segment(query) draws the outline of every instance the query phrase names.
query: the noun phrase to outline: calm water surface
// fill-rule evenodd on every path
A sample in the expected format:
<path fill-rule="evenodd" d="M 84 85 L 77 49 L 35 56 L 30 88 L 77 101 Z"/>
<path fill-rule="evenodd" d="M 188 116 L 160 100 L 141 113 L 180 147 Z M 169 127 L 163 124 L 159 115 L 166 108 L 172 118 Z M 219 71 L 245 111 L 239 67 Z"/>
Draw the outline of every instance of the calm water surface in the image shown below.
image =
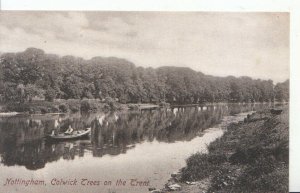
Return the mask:
<path fill-rule="evenodd" d="M 162 188 L 169 178 L 170 174 L 185 166 L 185 161 L 190 155 L 199 151 L 205 153 L 207 149 L 207 145 L 223 134 L 223 129 L 228 123 L 242 120 L 247 112 L 254 111 L 269 106 L 268 104 L 240 105 L 224 105 L 201 107 L 178 108 L 153 110 L 89 114 L 55 115 L 43 115 L 0 117 L 0 192 L 22 192 L 26 193 L 55 192 L 101 193 L 112 192 L 148 192 L 149 187 Z M 60 131 L 65 131 L 70 125 L 76 129 L 81 129 L 91 127 L 92 131 L 90 136 L 84 139 L 58 142 L 48 142 L 44 137 L 54 129 Z M 45 181 L 45 185 L 27 186 L 23 185 L 3 186 L 8 178 L 19 179 L 36 179 Z M 78 185 L 51 185 L 51 181 L 54 179 L 67 181 L 76 179 Z M 149 186 L 133 186 L 129 183 L 132 178 L 141 181 L 149 181 Z M 93 181 L 99 181 L 100 185 L 80 185 L 81 179 L 87 179 Z M 119 179 L 126 182 L 125 186 L 118 186 L 114 183 Z M 111 185 L 104 186 L 104 181 L 112 181 Z"/>

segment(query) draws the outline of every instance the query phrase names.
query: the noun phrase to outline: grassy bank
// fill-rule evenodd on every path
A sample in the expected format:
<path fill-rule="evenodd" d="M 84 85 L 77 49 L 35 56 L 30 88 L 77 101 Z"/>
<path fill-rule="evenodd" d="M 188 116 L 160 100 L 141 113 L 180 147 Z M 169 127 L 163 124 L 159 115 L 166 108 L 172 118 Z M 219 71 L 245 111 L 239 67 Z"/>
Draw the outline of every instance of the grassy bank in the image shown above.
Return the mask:
<path fill-rule="evenodd" d="M 135 110 L 150 109 L 162 107 L 168 107 L 170 104 L 161 102 L 157 104 L 136 104 L 132 103 L 124 104 L 119 103 L 108 97 L 105 101 L 101 101 L 97 99 L 87 99 L 79 100 L 81 99 L 57 100 L 52 102 L 44 101 L 36 101 L 21 103 L 12 102 L 0 105 L 0 112 L 12 112 L 27 113 L 34 114 L 57 113 L 65 113 L 69 112 L 73 113 L 80 112 L 95 112 L 100 111 L 121 110 L 128 109 Z"/>
<path fill-rule="evenodd" d="M 202 154 L 198 153 L 191 156 L 187 161 L 187 166 L 182 169 L 181 182 L 192 181 L 200 181 L 210 179 L 206 191 L 211 192 L 288 192 L 288 168 L 289 150 L 288 146 L 289 120 L 288 108 L 284 106 L 283 111 L 280 115 L 273 115 L 267 110 L 250 115 L 242 122 L 230 125 L 224 135 L 209 145 L 209 154 Z"/>
<path fill-rule="evenodd" d="M 21 103 L 13 103 L 13 102 L 3 105 L 1 109 L 1 112 L 17 112 L 34 114 L 38 114 L 43 113 L 41 114 L 50 113 L 65 113 L 72 112 L 70 113 L 83 112 L 89 112 L 104 111 L 115 110 L 125 108 L 122 105 L 112 100 L 108 100 L 104 102 L 95 99 L 85 99 L 81 100 L 77 99 L 70 99 L 68 100 L 59 100 L 51 102 L 45 101 L 37 101 Z"/>

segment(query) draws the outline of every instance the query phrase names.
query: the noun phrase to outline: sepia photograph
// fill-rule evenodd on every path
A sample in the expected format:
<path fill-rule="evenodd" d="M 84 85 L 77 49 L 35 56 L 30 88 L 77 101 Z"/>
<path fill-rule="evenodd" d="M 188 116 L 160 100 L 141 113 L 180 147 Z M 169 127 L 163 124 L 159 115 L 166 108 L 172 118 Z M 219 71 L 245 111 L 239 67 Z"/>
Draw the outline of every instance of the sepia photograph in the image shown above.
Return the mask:
<path fill-rule="evenodd" d="M 289 192 L 289 151 L 290 13 L 286 12 L 139 11 L 0 11 L 0 192 L 11 193 L 208 193 Z"/>

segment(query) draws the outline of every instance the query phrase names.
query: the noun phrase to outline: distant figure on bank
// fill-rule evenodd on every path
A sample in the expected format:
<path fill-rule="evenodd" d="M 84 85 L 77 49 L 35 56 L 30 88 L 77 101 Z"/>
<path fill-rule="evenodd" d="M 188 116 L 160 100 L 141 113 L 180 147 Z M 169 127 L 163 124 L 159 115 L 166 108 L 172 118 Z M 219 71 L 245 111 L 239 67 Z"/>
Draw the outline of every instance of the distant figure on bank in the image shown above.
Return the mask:
<path fill-rule="evenodd" d="M 69 127 L 64 133 L 67 134 L 72 134 L 73 130 L 73 129 L 70 124 Z"/>

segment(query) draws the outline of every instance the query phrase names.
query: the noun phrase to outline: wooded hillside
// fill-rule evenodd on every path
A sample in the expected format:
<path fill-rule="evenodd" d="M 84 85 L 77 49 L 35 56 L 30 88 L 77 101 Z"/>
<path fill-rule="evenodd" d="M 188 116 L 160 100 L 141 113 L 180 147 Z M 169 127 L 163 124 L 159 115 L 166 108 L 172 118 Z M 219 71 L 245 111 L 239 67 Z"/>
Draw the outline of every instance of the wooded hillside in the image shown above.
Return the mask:
<path fill-rule="evenodd" d="M 206 75 L 188 68 L 180 67 L 173 67 L 147 68 L 139 67 L 127 60 L 113 57 L 104 58 L 102 57 L 95 57 L 89 60 L 72 56 L 61 56 L 50 54 L 46 54 L 43 50 L 34 48 L 28 48 L 24 52 L 14 53 L 2 53 L 0 60 L 0 95 L 3 101 L 16 101 L 20 102 L 29 101 L 36 97 L 44 98 L 49 101 L 56 99 L 72 99 L 95 98 L 104 99 L 107 97 L 118 99 L 121 103 L 136 102 L 161 102 L 178 103 L 182 104 L 187 103 L 214 102 L 260 102 L 277 100 L 278 101 L 288 101 L 289 97 L 289 80 L 276 85 L 270 80 L 255 80 L 249 77 L 218 77 Z"/>

